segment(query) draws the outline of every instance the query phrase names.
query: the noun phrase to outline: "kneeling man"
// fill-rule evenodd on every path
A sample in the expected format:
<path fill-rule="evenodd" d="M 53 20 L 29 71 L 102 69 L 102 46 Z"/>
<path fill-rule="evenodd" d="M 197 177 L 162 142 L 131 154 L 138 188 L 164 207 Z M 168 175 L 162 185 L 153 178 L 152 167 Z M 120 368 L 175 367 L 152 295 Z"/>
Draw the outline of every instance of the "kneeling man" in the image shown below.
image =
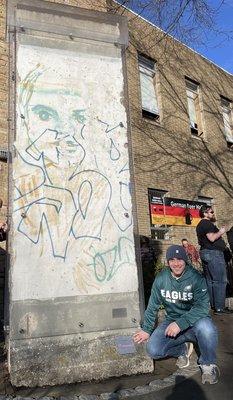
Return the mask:
<path fill-rule="evenodd" d="M 144 317 L 144 322 L 141 330 L 134 335 L 134 342 L 141 343 L 148 340 L 147 347 L 148 354 L 154 359 L 158 359 L 171 356 L 177 358 L 177 367 L 182 368 L 189 366 L 189 360 L 193 347 L 193 342 L 197 342 L 200 352 L 200 356 L 198 360 L 202 373 L 202 383 L 207 383 L 214 384 L 218 382 L 219 371 L 216 362 L 216 352 L 218 337 L 217 330 L 209 315 L 209 298 L 205 280 L 204 278 L 198 271 L 188 264 L 186 252 L 182 246 L 173 245 L 168 248 L 166 256 L 169 268 L 165 268 L 156 277 L 152 287 L 150 299 Z M 157 320 L 157 314 L 161 305 L 165 307 L 166 315 L 165 320 L 155 328 L 155 324 Z"/>

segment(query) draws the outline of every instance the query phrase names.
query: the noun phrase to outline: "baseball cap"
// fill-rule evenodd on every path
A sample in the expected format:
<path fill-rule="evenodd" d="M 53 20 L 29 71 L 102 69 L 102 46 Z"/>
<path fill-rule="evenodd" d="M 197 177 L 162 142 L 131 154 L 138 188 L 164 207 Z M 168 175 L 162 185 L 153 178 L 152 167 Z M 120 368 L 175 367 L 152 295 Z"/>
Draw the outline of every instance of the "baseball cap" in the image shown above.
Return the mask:
<path fill-rule="evenodd" d="M 175 258 L 184 260 L 186 262 L 188 261 L 187 256 L 187 255 L 183 246 L 177 245 L 171 245 L 167 250 L 166 255 L 166 259 L 169 260 Z"/>

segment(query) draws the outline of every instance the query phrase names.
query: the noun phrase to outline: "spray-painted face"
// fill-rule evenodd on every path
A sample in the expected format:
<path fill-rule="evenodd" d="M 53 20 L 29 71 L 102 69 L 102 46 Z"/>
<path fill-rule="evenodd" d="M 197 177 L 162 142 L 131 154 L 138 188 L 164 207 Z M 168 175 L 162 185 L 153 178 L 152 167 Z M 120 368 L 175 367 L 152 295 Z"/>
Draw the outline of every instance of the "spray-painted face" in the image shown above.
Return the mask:
<path fill-rule="evenodd" d="M 78 141 L 80 137 L 80 133 L 85 123 L 86 118 L 85 113 L 86 108 L 84 103 L 78 92 L 72 89 L 61 87 L 56 83 L 56 87 L 51 82 L 47 85 L 46 80 L 46 71 L 42 72 L 38 72 L 36 76 L 28 77 L 26 82 L 22 82 L 21 96 L 21 114 L 23 117 L 27 131 L 29 145 L 27 148 L 29 153 L 36 158 L 43 154 L 44 159 L 57 164 L 66 162 L 78 164 L 84 158 L 84 150 Z"/>

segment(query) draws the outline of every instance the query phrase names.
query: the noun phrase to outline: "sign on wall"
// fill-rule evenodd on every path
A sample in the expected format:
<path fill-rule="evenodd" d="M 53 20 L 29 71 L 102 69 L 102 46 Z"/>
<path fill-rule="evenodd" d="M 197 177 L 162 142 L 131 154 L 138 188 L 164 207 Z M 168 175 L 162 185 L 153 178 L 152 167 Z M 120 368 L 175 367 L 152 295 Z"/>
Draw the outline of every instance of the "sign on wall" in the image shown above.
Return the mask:
<path fill-rule="evenodd" d="M 180 226 L 196 226 L 200 220 L 199 213 L 200 207 L 206 203 L 203 202 L 191 201 L 183 199 L 173 198 L 165 196 L 157 190 L 149 189 L 149 202 L 151 222 L 153 226 L 169 225 Z"/>

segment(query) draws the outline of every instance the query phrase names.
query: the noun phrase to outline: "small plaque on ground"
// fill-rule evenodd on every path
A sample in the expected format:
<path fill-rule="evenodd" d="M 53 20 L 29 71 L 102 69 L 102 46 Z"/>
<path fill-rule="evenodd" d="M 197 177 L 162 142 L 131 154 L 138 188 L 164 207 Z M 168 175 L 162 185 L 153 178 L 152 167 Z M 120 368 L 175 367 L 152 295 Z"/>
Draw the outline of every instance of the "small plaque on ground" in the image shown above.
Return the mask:
<path fill-rule="evenodd" d="M 116 340 L 116 344 L 118 353 L 122 355 L 134 353 L 136 352 L 136 349 L 133 340 L 131 336 L 119 336 L 114 340 Z"/>

